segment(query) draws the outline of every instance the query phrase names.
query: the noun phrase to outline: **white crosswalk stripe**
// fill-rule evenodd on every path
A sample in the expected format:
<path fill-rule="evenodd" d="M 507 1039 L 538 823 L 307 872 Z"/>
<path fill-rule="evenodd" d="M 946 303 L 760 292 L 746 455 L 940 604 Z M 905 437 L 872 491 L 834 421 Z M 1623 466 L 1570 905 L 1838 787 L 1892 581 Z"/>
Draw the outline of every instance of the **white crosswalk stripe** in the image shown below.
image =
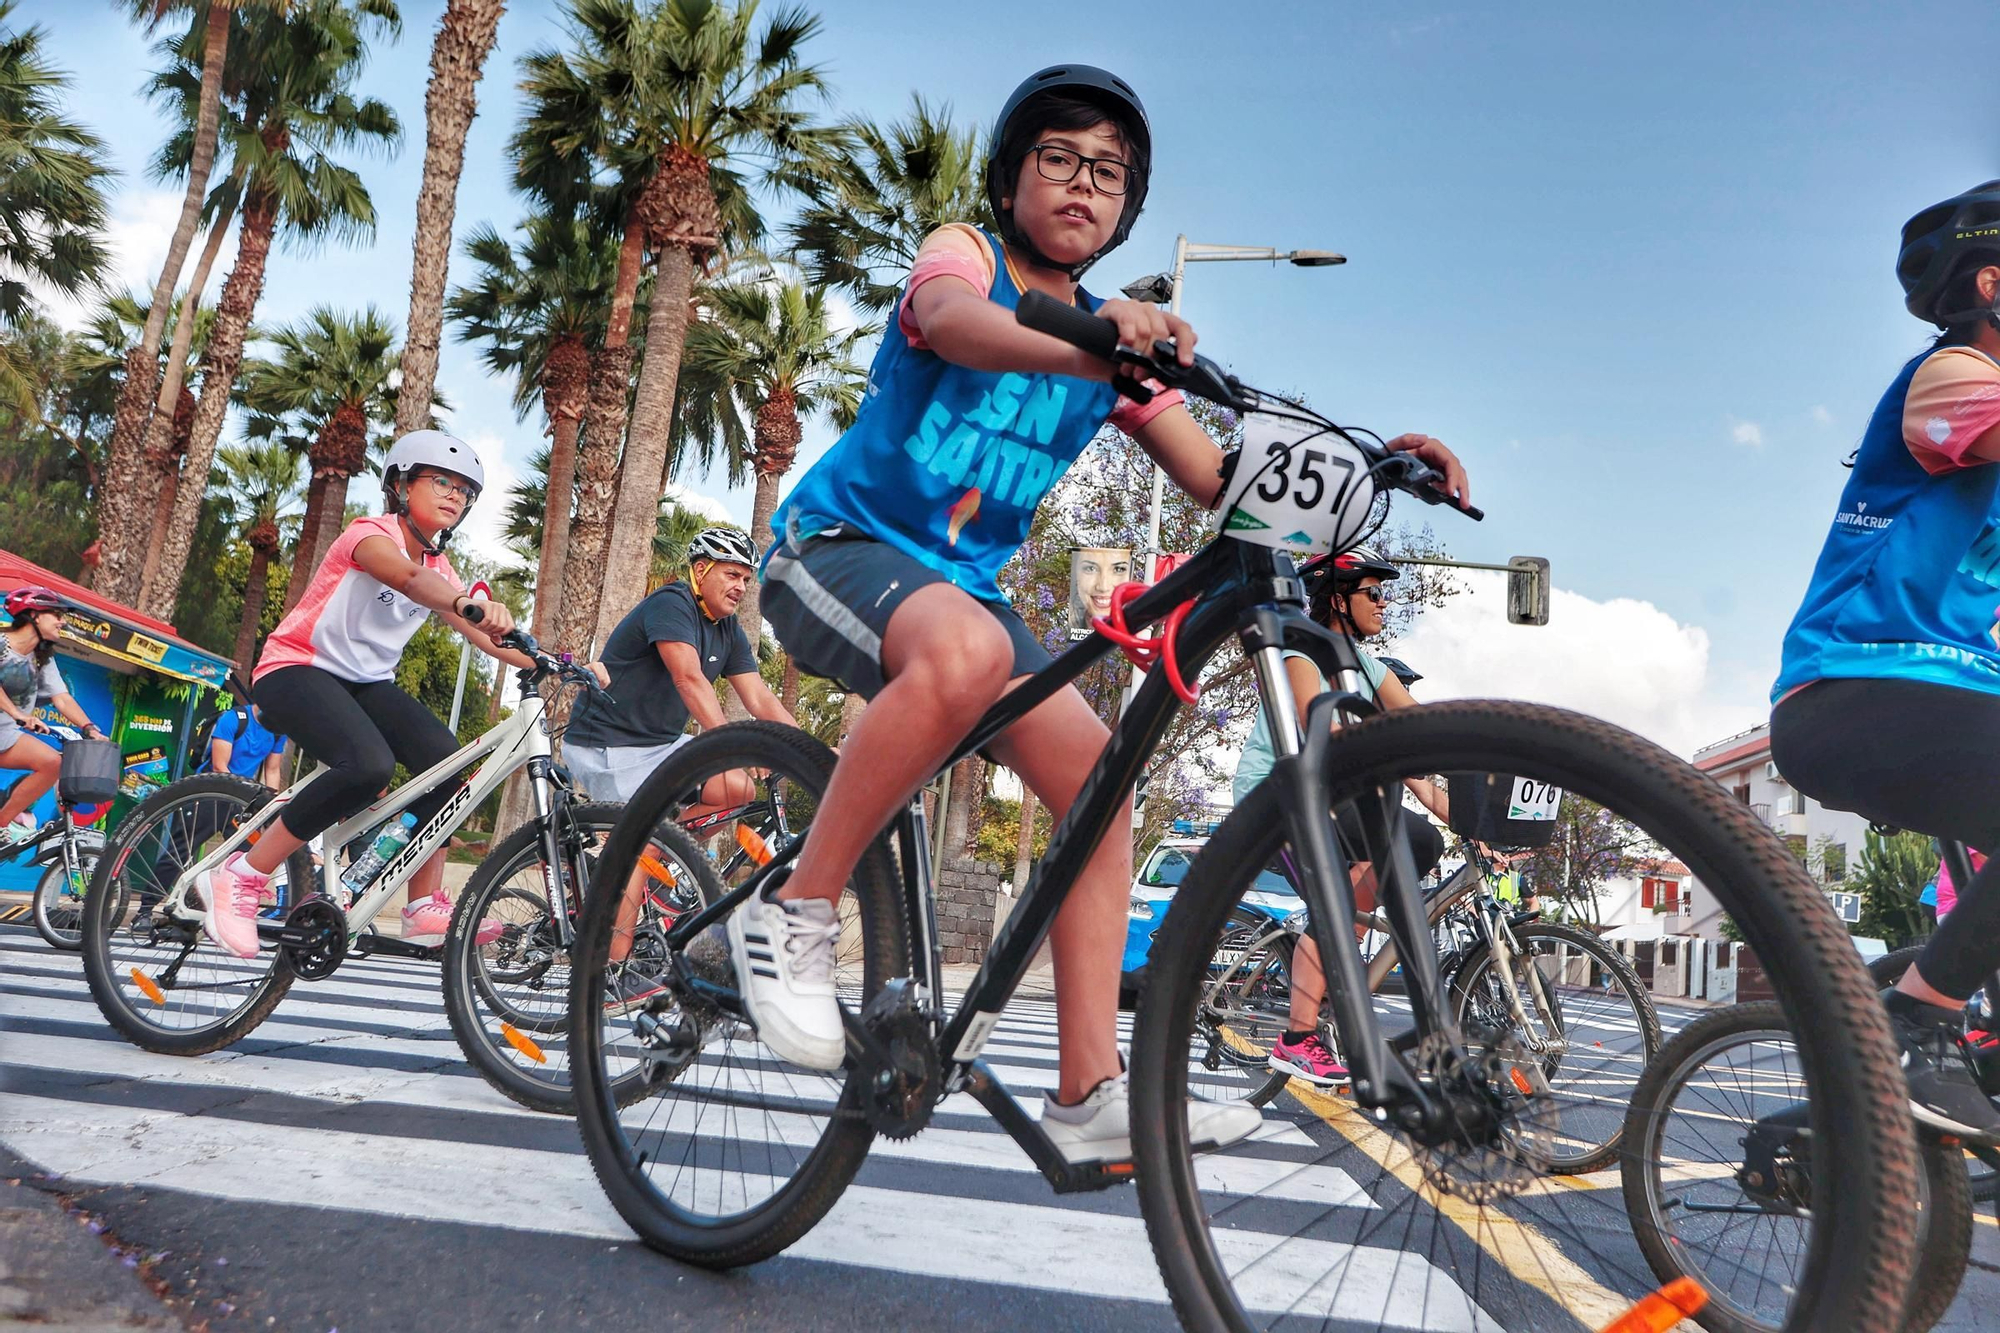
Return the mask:
<path fill-rule="evenodd" d="M 140 1184 L 249 1203 L 313 1203 L 362 1212 L 584 1237 L 628 1238 L 631 1234 L 596 1184 L 568 1120 L 525 1112 L 488 1088 L 464 1064 L 444 1022 L 435 966 L 367 959 L 350 962 L 329 982 L 297 985 L 268 1022 L 232 1049 L 192 1060 L 153 1055 L 131 1046 L 106 1025 L 89 996 L 78 958 L 49 951 L 32 933 L 0 926 L 0 1142 L 52 1171 L 89 1183 Z M 1132 1190 L 1058 1200 L 1022 1152 L 966 1095 L 947 1099 L 931 1129 L 905 1142 L 878 1141 L 861 1176 L 828 1217 L 788 1253 L 831 1263 L 1085 1295 L 1166 1301 Z M 1362 1301 L 1354 1317 L 1414 1328 L 1456 1302 L 1468 1328 L 1499 1328 L 1459 1292 L 1451 1276 L 1383 1239 L 1379 1246 L 1316 1243 L 1241 1290 L 1249 1304 L 1283 1310 L 1333 1268 L 1344 1273 L 1343 1302 Z M 1349 1172 L 1312 1160 L 1313 1140 L 1275 1116 L 1263 1136 L 1273 1154 L 1204 1161 L 1204 1187 L 1273 1204 L 1369 1214 L 1383 1207 Z M 1008 1009 L 987 1051 L 996 1073 L 1036 1113 L 1055 1076 L 1054 1008 L 1047 1002 L 1021 999 Z M 1255 1249 L 1259 1233 L 1233 1232 L 1229 1243 Z M 1121 1015 L 1121 1038 L 1129 1040 L 1131 1015 Z"/>

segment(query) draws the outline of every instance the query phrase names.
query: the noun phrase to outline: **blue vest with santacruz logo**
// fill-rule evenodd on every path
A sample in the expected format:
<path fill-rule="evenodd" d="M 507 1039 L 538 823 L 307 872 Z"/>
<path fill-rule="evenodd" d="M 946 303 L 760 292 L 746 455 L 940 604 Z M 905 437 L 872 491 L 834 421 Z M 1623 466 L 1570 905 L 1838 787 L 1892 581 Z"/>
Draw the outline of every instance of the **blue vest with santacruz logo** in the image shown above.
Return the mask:
<path fill-rule="evenodd" d="M 1918 356 L 1903 368 L 1874 411 L 1802 605 L 1784 639 L 1781 668 L 1772 696 L 1774 702 L 1798 687 L 1823 678 L 1904 678 L 2000 695 L 2000 466 L 1980 464 L 1932 477 L 1913 457 L 1903 439 L 1903 410 L 1912 378 L 1926 357 Z"/>
<path fill-rule="evenodd" d="M 1118 401 L 1111 385 L 1066 376 L 973 370 L 950 363 L 929 350 L 913 348 L 891 321 L 872 365 L 864 402 L 854 424 L 808 472 L 772 517 L 776 537 L 798 543 L 836 529 L 886 542 L 945 575 L 954 585 L 983 600 L 1005 601 L 996 581 L 998 571 L 1026 539 L 1036 508 L 1105 423 Z M 1011 312 L 1021 298 L 997 238 L 982 232 L 993 253 L 995 273 L 989 298 Z M 1095 311 L 1102 301 L 1079 290 L 1081 304 Z"/>

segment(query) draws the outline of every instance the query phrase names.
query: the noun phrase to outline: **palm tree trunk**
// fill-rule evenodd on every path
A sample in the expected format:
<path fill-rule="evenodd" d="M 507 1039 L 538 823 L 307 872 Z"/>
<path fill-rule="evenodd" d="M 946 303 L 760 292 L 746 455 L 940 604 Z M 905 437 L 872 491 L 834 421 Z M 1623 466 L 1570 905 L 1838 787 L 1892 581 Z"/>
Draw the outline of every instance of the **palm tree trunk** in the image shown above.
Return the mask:
<path fill-rule="evenodd" d="M 545 410 L 550 421 L 552 436 L 542 540 L 535 587 L 535 607 L 531 632 L 546 643 L 558 623 L 571 531 L 582 406 L 588 390 L 589 356 L 580 338 L 567 338 L 551 348 L 548 367 L 543 372 Z M 579 381 L 585 390 L 583 396 L 574 392 Z"/>
<path fill-rule="evenodd" d="M 217 150 L 224 64 L 234 0 L 209 0 L 197 122 L 182 210 L 157 282 L 139 346 L 128 353 L 111 439 L 106 448 L 105 485 L 97 492 L 102 556 L 94 582 L 95 591 L 129 604 L 140 599 L 145 552 L 135 548 L 147 496 L 141 480 L 142 452 L 158 371 L 158 358 L 168 311 L 200 217 Z M 184 565 L 185 551 L 173 567 Z"/>
<path fill-rule="evenodd" d="M 261 545 L 254 547 L 245 590 L 242 615 L 232 658 L 245 679 L 250 676 L 263 609 L 267 594 L 268 569 L 272 552 Z"/>
<path fill-rule="evenodd" d="M 599 640 L 595 636 L 616 490 L 619 452 L 626 425 L 626 406 L 631 366 L 630 325 L 644 251 L 644 231 L 636 216 L 627 219 L 603 346 L 593 359 L 590 390 L 578 456 L 578 491 L 576 513 L 565 571 L 554 642 L 567 650 L 580 653 Z"/>
<path fill-rule="evenodd" d="M 949 795 L 943 817 L 945 855 L 955 859 L 967 851 L 977 834 L 978 816 L 983 806 L 985 791 L 985 775 L 983 762 L 976 756 L 968 756 L 953 768 Z"/>
<path fill-rule="evenodd" d="M 315 466 L 309 481 L 301 527 L 293 552 L 291 568 L 288 577 L 284 608 L 287 613 L 296 606 L 317 567 L 306 559 L 307 553 L 317 547 L 321 503 L 327 483 L 324 474 Z"/>
<path fill-rule="evenodd" d="M 787 712 L 796 717 L 800 690 L 800 669 L 795 658 L 787 652 L 781 679 L 780 702 Z"/>
<path fill-rule="evenodd" d="M 303 562 L 308 582 L 344 529 L 345 512 L 350 476 L 338 470 L 328 470 L 320 499 L 315 535 L 315 545 L 309 549 L 301 542 L 297 559 Z"/>
<path fill-rule="evenodd" d="M 1017 900 L 1025 888 L 1031 862 L 1034 834 L 1036 798 L 1023 782 L 1020 806 L 1020 824 L 1017 842 L 1016 859 L 1013 883 L 1014 894 Z"/>
<path fill-rule="evenodd" d="M 170 620 L 199 517 L 200 507 L 254 309 L 260 297 L 277 217 L 277 200 L 258 194 L 244 204 L 238 255 L 222 293 L 202 360 L 202 389 L 192 426 L 188 453 L 183 468 L 184 481 L 176 496 L 152 594 L 141 609 L 163 620 Z"/>
<path fill-rule="evenodd" d="M 417 202 L 410 313 L 401 361 L 401 390 L 398 397 L 396 429 L 399 434 L 429 426 L 440 347 L 444 292 L 455 213 L 455 194 L 463 169 L 465 142 L 476 108 L 477 88 L 484 61 L 492 47 L 505 0 L 449 0 L 431 53 L 431 76 L 426 99 L 427 141 L 422 181 Z"/>
<path fill-rule="evenodd" d="M 688 320 L 688 304 L 693 272 L 693 254 L 685 244 L 667 244 L 659 249 L 646 336 L 646 354 L 639 372 L 628 439 L 619 471 L 616 502 L 602 574 L 603 584 L 596 622 L 598 642 L 602 642 L 623 615 L 643 597 L 651 564 L 651 550 L 668 469 L 673 409 Z"/>
<path fill-rule="evenodd" d="M 783 474 L 758 471 L 755 476 L 755 485 L 750 524 L 752 540 L 760 556 L 770 543 L 770 522 L 777 505 L 780 484 Z M 737 612 L 739 622 L 753 645 L 760 641 L 763 630 L 759 581 L 752 579 Z"/>

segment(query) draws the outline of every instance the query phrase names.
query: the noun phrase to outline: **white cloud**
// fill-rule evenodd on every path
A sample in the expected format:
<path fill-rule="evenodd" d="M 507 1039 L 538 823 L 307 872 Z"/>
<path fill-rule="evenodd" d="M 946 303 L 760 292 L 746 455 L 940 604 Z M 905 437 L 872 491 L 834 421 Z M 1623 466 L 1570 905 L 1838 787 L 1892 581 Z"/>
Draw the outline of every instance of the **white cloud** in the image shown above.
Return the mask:
<path fill-rule="evenodd" d="M 1810 414 L 1814 422 L 1821 425 L 1832 425 L 1835 419 L 1831 411 L 1825 405 L 1815 405 L 1811 410 Z"/>
<path fill-rule="evenodd" d="M 1764 443 L 1764 436 L 1761 426 L 1754 422 L 1746 421 L 1735 421 L 1731 431 L 1732 439 L 1738 444 L 1760 449 Z"/>
<path fill-rule="evenodd" d="M 184 196 L 179 190 L 139 189 L 118 194 L 104 237 L 111 261 L 105 278 L 108 292 L 137 291 L 149 299 L 178 221 Z M 67 329 L 80 329 L 101 299 L 91 294 L 77 300 L 42 291 L 47 314 Z M 237 234 L 233 227 L 211 271 L 204 295 L 206 304 L 214 304 L 236 255 Z M 180 276 L 183 284 L 191 274 L 207 232 L 198 230 Z"/>
<path fill-rule="evenodd" d="M 1758 698 L 1719 700 L 1718 682 L 1710 680 L 1710 639 L 1702 627 L 1682 624 L 1649 602 L 1625 598 L 1601 601 L 1556 588 L 1547 627 L 1519 627 L 1506 623 L 1504 585 L 1498 575 L 1471 575 L 1471 590 L 1424 616 L 1394 651 L 1426 677 L 1414 691 L 1425 701 L 1472 697 L 1514 698 L 1555 705 L 1603 717 L 1687 757 L 1701 745 L 1756 724 L 1768 715 L 1768 707 Z"/>
<path fill-rule="evenodd" d="M 665 498 L 671 500 L 683 508 L 700 513 L 719 523 L 738 525 L 742 524 L 721 501 L 680 483 L 670 482 L 665 489 Z"/>

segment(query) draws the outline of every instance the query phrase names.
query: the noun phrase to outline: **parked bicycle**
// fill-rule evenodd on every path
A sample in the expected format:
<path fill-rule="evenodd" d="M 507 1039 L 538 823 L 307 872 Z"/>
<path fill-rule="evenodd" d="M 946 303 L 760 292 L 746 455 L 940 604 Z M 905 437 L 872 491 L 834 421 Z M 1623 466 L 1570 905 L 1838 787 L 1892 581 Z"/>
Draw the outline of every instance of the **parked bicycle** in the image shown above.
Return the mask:
<path fill-rule="evenodd" d="M 54 948 L 74 953 L 82 948 L 82 915 L 87 889 L 105 846 L 105 834 L 92 825 L 117 795 L 118 757 L 116 747 L 107 741 L 87 741 L 74 729 L 54 724 L 49 732 L 62 742 L 64 761 L 57 788 L 57 814 L 23 842 L 0 850 L 0 860 L 27 860 L 28 864 L 45 868 L 33 891 L 31 914 L 37 933 Z M 85 823 L 78 820 L 79 812 L 89 810 Z"/>
<path fill-rule="evenodd" d="M 258 922 L 260 952 L 240 960 L 204 937 L 193 888 L 200 872 L 254 839 L 319 775 L 316 771 L 279 793 L 229 774 L 203 774 L 169 784 L 130 812 L 111 838 L 87 899 L 82 926 L 86 969 L 93 997 L 111 1025 L 140 1047 L 163 1054 L 196 1055 L 228 1047 L 264 1023 L 296 981 L 323 981 L 351 957 L 376 955 L 445 962 L 444 1001 L 453 1031 L 476 1069 L 506 1095 L 546 1109 L 567 1108 L 567 1070 L 515 1059 L 553 1021 L 515 1002 L 521 984 L 544 976 L 543 944 L 566 957 L 575 908 L 618 807 L 579 803 L 551 753 L 543 686 L 597 688 L 584 667 L 548 654 L 518 630 L 507 642 L 536 661 L 522 673 L 522 705 L 478 739 L 327 831 L 320 865 L 306 847 L 291 855 Z M 444 945 L 421 947 L 375 931 L 371 924 L 484 800 L 520 769 L 526 772 L 535 817 L 498 846 L 457 903 Z M 376 833 L 425 796 L 449 787 L 452 796 L 351 898 L 336 849 L 369 847 Z M 667 891 L 699 899 L 712 874 L 687 835 L 665 827 L 649 845 Z M 524 887 L 522 869 L 536 872 Z"/>
<path fill-rule="evenodd" d="M 1813 1018 L 1798 1037 L 1806 1096 L 1830 1150 L 1784 1328 L 1879 1331 L 1898 1318 L 1910 1275 L 1917 1167 L 1885 1017 L 1833 911 L 1773 833 L 1688 764 L 1605 722 L 1515 702 L 1453 702 L 1368 717 L 1352 643 L 1307 619 L 1287 548 L 1346 549 L 1379 525 L 1391 489 L 1435 501 L 1429 468 L 1293 403 L 1247 388 L 1206 359 L 1117 349 L 1110 324 L 1031 293 L 1020 302 L 1021 321 L 1251 418 L 1223 500 L 1219 537 L 988 711 L 948 763 L 977 750 L 1135 633 L 1159 625 L 1156 661 L 956 1006 L 945 995 L 923 809 L 914 801 L 863 857 L 839 901 L 832 977 L 848 1042 L 845 1066 L 825 1075 L 781 1063 L 759 1043 L 731 973 L 716 968 L 711 929 L 791 864 L 834 757 L 811 737 L 763 722 L 727 726 L 684 745 L 638 790 L 609 841 L 581 919 L 570 1009 L 579 1122 L 593 1168 L 615 1207 L 651 1248 L 713 1268 L 748 1264 L 780 1252 L 819 1222 L 857 1173 L 874 1135 L 910 1139 L 958 1092 L 984 1106 L 1058 1192 L 1099 1190 L 1136 1179 L 1148 1234 L 1176 1312 L 1187 1328 L 1598 1328 L 1657 1289 L 1604 1182 L 1552 1182 L 1565 1128 L 1541 1058 L 1509 1026 L 1457 1021 L 1407 844 L 1394 835 L 1388 807 L 1405 776 L 1480 770 L 1562 787 L 1629 821 L 1696 873 L 1741 926 L 1791 1013 Z M 1053 919 L 1199 673 L 1233 639 L 1252 662 L 1267 717 L 1297 717 L 1281 651 L 1304 652 L 1336 687 L 1311 703 L 1302 731 L 1281 725 L 1273 773 L 1220 825 L 1177 893 L 1153 950 L 1130 1061 L 1133 1162 L 1070 1164 L 981 1056 Z M 1329 974 L 1335 1035 L 1353 1070 L 1354 1102 L 1211 1156 L 1195 1157 L 1186 1106 L 1208 1048 L 1195 1023 L 1220 937 L 1262 870 L 1288 854 L 1295 861 L 1314 939 Z M 661 993 L 629 1011 L 605 1005 L 619 885 L 638 865 L 649 835 L 703 780 L 743 766 L 765 769 L 794 799 L 795 837 L 667 932 Z M 1402 964 L 1415 1041 L 1391 1045 L 1369 1003 L 1365 963 L 1353 936 L 1354 884 L 1329 813 L 1353 804 Z M 621 1106 L 634 1070 L 647 1095 Z"/>

